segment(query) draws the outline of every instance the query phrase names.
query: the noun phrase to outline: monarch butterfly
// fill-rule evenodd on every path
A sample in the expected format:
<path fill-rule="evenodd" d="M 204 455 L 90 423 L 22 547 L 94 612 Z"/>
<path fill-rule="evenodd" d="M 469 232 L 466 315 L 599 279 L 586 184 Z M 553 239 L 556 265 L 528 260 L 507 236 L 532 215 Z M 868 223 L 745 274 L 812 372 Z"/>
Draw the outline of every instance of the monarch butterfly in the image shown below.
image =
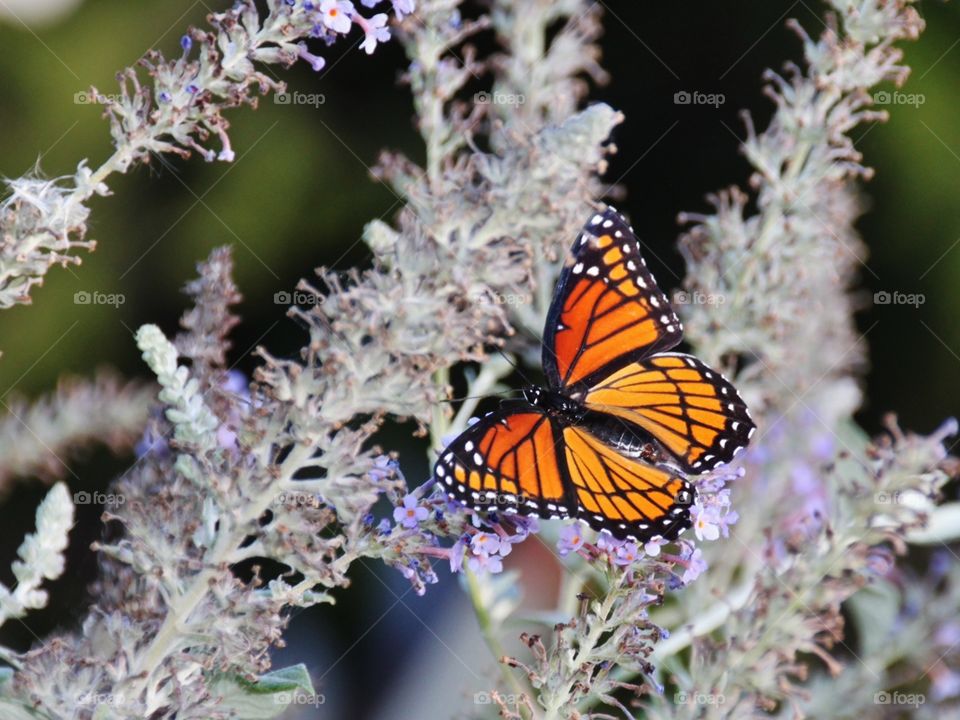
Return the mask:
<path fill-rule="evenodd" d="M 574 242 L 570 259 L 561 272 L 544 331 L 541 358 L 548 386 L 523 389 L 524 400 L 509 400 L 469 427 L 441 452 L 433 473 L 452 499 L 482 511 L 503 503 L 505 513 L 554 518 L 582 518 L 594 529 L 643 542 L 657 536 L 670 541 L 690 525 L 690 510 L 697 492 L 685 475 L 702 473 L 730 460 L 747 445 L 755 428 L 743 399 L 724 377 L 691 355 L 670 352 L 682 339 L 682 324 L 641 256 L 641 246 L 626 220 L 613 207 L 592 216 Z"/>

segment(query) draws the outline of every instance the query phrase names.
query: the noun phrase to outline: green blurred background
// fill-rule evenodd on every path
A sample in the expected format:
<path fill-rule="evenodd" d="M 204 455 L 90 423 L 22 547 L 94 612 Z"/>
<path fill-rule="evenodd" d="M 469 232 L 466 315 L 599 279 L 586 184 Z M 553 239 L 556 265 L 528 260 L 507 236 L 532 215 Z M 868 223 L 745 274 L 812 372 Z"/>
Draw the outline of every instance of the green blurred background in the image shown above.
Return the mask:
<path fill-rule="evenodd" d="M 35 396 L 51 389 L 62 374 L 91 375 L 98 367 L 113 367 L 128 376 L 148 376 L 130 335 L 138 326 L 151 321 L 172 332 L 185 302 L 178 289 L 194 275 L 194 265 L 218 244 L 234 245 L 243 323 L 234 334 L 236 367 L 249 372 L 255 363 L 248 351 L 260 343 L 279 355 L 293 355 L 304 337 L 273 297 L 322 264 L 344 269 L 370 262 L 360 238 L 364 224 L 374 218 L 392 219 L 400 204 L 392 192 L 369 176 L 381 148 L 400 149 L 418 160 L 423 152 L 412 128 L 412 104 L 407 90 L 397 84 L 404 56 L 395 43 L 369 57 L 347 44 L 324 50 L 328 68 L 318 75 L 304 66 L 276 72 L 292 89 L 326 96 L 317 108 L 263 102 L 256 113 L 244 108 L 229 114 L 237 160 L 232 164 L 163 158 L 109 181 L 114 197 L 94 199 L 90 234 L 100 245 L 78 268 L 52 270 L 31 305 L 0 312 L 0 392 Z M 907 428 L 929 432 L 946 416 L 959 414 L 960 329 L 953 292 L 960 284 L 960 216 L 954 195 L 960 183 L 960 103 L 960 7 L 925 1 L 918 6 L 929 26 L 919 42 L 904 46 L 913 73 L 903 92 L 923 95 L 923 104 L 890 106 L 891 122 L 855 129 L 856 146 L 878 175 L 864 187 L 870 208 L 858 225 L 871 251 L 861 274 L 865 301 L 858 322 L 870 346 L 871 366 L 864 379 L 867 400 L 859 418 L 870 433 L 879 431 L 881 414 L 894 408 Z M 761 92 L 763 69 L 800 59 L 800 43 L 783 21 L 796 16 L 813 35 L 822 31 L 820 3 L 755 1 L 699 4 L 608 2 L 602 51 L 613 82 L 591 93 L 625 112 L 608 178 L 625 186 L 626 199 L 617 203 L 658 256 L 652 261 L 664 285 L 677 286 L 684 267 L 675 247 L 678 211 L 706 211 L 705 194 L 734 183 L 744 186 L 749 171 L 737 148 L 744 133 L 738 110 L 747 108 L 762 128 L 772 108 Z M 111 151 L 108 128 L 98 106 L 74 102 L 92 83 L 103 93 L 115 92 L 114 74 L 152 47 L 176 55 L 183 30 L 227 4 L 186 0 L 89 0 L 45 23 L 28 23 L 19 2 L 0 0 L 0 175 L 16 178 L 38 163 L 47 177 L 70 173 L 83 157 L 95 168 Z M 317 631 L 315 652 L 336 658 L 392 599 L 373 575 L 363 570 L 350 592 L 362 603 L 298 621 Z M 56 585 L 54 606 L 28 621 L 37 635 L 71 623 L 86 604 L 76 602 L 95 567 L 87 546 L 99 533 L 97 508 L 83 508 L 71 550 L 71 576 Z M 385 622 L 336 667 L 343 679 L 364 668 L 389 674 L 384 642 L 410 654 L 427 641 L 413 628 Z M 44 490 L 26 483 L 3 506 L 0 578 L 9 583 L 9 561 Z M 71 489 L 102 488 L 131 461 L 98 452 L 72 466 Z M 719 107 L 674 105 L 673 94 L 681 90 L 723 93 L 726 102 Z M 880 290 L 924 294 L 923 306 L 875 306 L 868 299 Z M 73 304 L 76 291 L 123 293 L 126 302 L 118 307 Z M 370 715 L 390 686 L 387 680 L 381 692 L 353 688 L 355 716 Z M 453 581 L 429 598 L 406 600 L 427 616 L 436 604 L 456 601 Z M 32 633 L 8 626 L 0 640 L 25 648 Z M 417 480 L 427 467 L 418 457 L 403 461 L 409 477 Z M 392 588 L 406 589 L 398 573 L 381 575 Z M 394 446 L 402 451 L 410 435 L 397 429 Z"/>

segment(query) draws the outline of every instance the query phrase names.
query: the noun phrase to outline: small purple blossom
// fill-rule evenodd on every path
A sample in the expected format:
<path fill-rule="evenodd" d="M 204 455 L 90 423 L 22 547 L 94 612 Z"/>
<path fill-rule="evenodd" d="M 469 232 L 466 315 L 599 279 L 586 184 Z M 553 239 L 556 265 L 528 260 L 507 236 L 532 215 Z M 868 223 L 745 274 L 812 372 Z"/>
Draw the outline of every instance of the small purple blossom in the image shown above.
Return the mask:
<path fill-rule="evenodd" d="M 455 573 L 462 571 L 467 547 L 470 541 L 468 536 L 461 536 L 450 549 L 449 561 L 451 572 Z"/>
<path fill-rule="evenodd" d="M 659 556 L 662 546 L 667 542 L 660 536 L 654 536 L 647 541 L 643 546 L 643 552 L 650 557 L 655 557 Z"/>
<path fill-rule="evenodd" d="M 414 0 L 392 0 L 393 9 L 398 19 L 402 20 L 405 15 L 412 14 L 415 10 L 415 4 Z"/>
<path fill-rule="evenodd" d="M 429 516 L 429 510 L 425 507 L 419 505 L 416 497 L 409 493 L 403 498 L 402 505 L 395 508 L 393 515 L 395 522 L 408 529 L 416 528 L 420 522 L 426 520 Z"/>
<path fill-rule="evenodd" d="M 471 541 L 471 549 L 474 554 L 481 554 L 494 555 L 499 553 L 504 555 L 509 554 L 510 550 L 509 543 L 504 543 L 500 537 L 494 533 L 480 532 L 474 535 Z M 506 552 L 502 551 L 506 545 Z"/>
<path fill-rule="evenodd" d="M 600 550 L 612 554 L 625 542 L 616 538 L 610 533 L 605 531 L 601 531 L 598 536 L 596 547 Z"/>
<path fill-rule="evenodd" d="M 351 18 L 355 11 L 352 3 L 345 0 L 323 0 L 320 6 L 320 11 L 323 16 L 323 24 L 328 28 L 338 33 L 344 34 L 349 33 L 352 25 Z"/>
<path fill-rule="evenodd" d="M 161 456 L 166 455 L 169 451 L 169 446 L 166 437 L 161 434 L 154 422 L 149 422 L 142 437 L 135 446 L 135 453 L 138 460 L 151 452 Z"/>
<path fill-rule="evenodd" d="M 326 62 L 323 57 L 310 53 L 305 42 L 300 42 L 298 45 L 298 57 L 309 64 L 315 72 L 320 72 L 325 66 Z"/>
<path fill-rule="evenodd" d="M 700 548 L 693 548 L 689 555 L 685 560 L 687 566 L 681 578 L 683 584 L 688 584 L 700 576 L 706 570 L 708 566 L 702 555 Z"/>
<path fill-rule="evenodd" d="M 631 540 L 625 542 L 616 548 L 613 559 L 615 564 L 621 566 L 629 566 L 638 560 L 640 556 L 640 552 L 636 542 Z"/>
<path fill-rule="evenodd" d="M 372 468 L 367 473 L 368 477 L 374 482 L 380 482 L 392 476 L 396 468 L 396 462 L 387 455 L 380 455 L 374 459 Z"/>
<path fill-rule="evenodd" d="M 362 22 L 358 16 L 357 22 L 362 25 L 365 35 L 361 48 L 368 54 L 372 54 L 375 50 L 379 42 L 387 42 L 391 37 L 389 29 L 385 28 L 389 17 L 384 13 L 380 13 Z"/>
<path fill-rule="evenodd" d="M 579 522 L 574 522 L 563 529 L 558 540 L 557 545 L 558 552 L 561 556 L 565 556 L 580 549 L 584 545 L 583 529 Z"/>
<path fill-rule="evenodd" d="M 511 542 L 518 542 L 527 538 L 531 534 L 536 534 L 539 530 L 539 519 L 535 517 L 512 516 L 511 520 L 516 529 L 517 534 L 511 538 Z"/>
<path fill-rule="evenodd" d="M 930 672 L 932 679 L 930 691 L 931 693 L 931 699 L 935 702 L 941 702 L 944 700 L 960 696 L 960 673 L 954 670 L 948 668 L 939 663 L 935 669 Z"/>
<path fill-rule="evenodd" d="M 490 573 L 494 574 L 502 572 L 503 568 L 501 557 L 481 554 L 472 556 L 468 560 L 468 566 L 471 571 L 478 574 L 486 573 Z"/>
<path fill-rule="evenodd" d="M 716 507 L 706 507 L 698 503 L 692 507 L 691 512 L 692 524 L 697 538 L 702 541 L 705 540 L 711 541 L 719 539 L 720 533 Z"/>
<path fill-rule="evenodd" d="M 238 449 L 237 439 L 237 435 L 235 431 L 225 424 L 221 424 L 217 429 L 216 435 L 218 446 L 225 450 L 234 451 Z"/>

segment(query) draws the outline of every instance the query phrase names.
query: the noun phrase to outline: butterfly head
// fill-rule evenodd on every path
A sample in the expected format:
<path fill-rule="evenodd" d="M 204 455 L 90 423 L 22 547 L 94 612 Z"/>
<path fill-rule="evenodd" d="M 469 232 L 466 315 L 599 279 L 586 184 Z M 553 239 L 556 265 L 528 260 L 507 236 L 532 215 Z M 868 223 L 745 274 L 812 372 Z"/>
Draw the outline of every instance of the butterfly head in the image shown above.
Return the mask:
<path fill-rule="evenodd" d="M 540 406 L 542 402 L 545 393 L 541 388 L 534 386 L 523 388 L 522 393 L 526 401 L 535 406 Z"/>
<path fill-rule="evenodd" d="M 530 404 L 540 408 L 558 419 L 573 422 L 578 421 L 587 410 L 576 400 L 561 393 L 553 392 L 537 386 L 532 386 L 523 389 L 524 398 Z"/>

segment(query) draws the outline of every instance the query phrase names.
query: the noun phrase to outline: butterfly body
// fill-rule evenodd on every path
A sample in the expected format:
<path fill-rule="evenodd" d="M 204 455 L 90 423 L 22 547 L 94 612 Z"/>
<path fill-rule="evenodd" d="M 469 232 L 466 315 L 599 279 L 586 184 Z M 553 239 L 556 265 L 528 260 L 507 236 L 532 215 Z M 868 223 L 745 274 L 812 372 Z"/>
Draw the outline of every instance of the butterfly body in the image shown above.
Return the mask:
<path fill-rule="evenodd" d="M 697 494 L 685 474 L 699 474 L 732 459 L 747 443 L 755 427 L 743 402 L 728 380 L 691 355 L 669 352 L 682 338 L 682 325 L 642 259 L 641 246 L 623 217 L 612 208 L 594 215 L 577 238 L 561 275 L 547 319 L 543 342 L 543 364 L 547 387 L 527 387 L 522 401 L 508 401 L 470 427 L 441 452 L 433 472 L 452 498 L 480 510 L 544 517 L 581 518 L 593 528 L 642 541 L 655 537 L 672 540 L 690 524 L 689 510 Z"/>
<path fill-rule="evenodd" d="M 647 432 L 629 422 L 602 412 L 590 409 L 579 400 L 564 393 L 538 387 L 532 386 L 523 390 L 524 398 L 529 405 L 541 409 L 557 424 L 561 427 L 575 426 L 583 429 L 628 457 L 643 458 L 648 461 L 661 461 L 666 459 L 666 455 L 659 449 L 652 436 Z"/>

